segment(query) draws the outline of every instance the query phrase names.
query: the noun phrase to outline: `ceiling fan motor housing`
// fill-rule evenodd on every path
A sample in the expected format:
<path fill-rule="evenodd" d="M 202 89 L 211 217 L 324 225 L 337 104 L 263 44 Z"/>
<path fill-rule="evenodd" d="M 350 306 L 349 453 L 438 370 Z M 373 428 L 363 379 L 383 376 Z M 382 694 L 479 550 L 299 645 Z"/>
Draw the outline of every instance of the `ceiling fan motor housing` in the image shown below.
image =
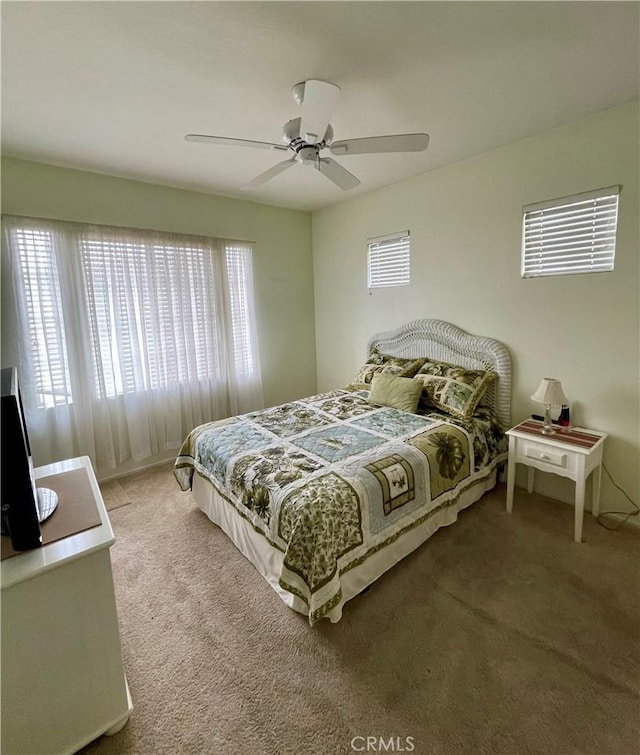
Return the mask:
<path fill-rule="evenodd" d="M 294 148 L 296 142 L 301 143 L 306 145 L 307 143 L 300 135 L 301 118 L 297 118 L 288 121 L 283 128 L 282 133 L 282 139 L 283 143 Z M 322 139 L 315 145 L 321 148 L 330 144 L 334 135 L 332 126 L 329 124 L 326 129 Z"/>

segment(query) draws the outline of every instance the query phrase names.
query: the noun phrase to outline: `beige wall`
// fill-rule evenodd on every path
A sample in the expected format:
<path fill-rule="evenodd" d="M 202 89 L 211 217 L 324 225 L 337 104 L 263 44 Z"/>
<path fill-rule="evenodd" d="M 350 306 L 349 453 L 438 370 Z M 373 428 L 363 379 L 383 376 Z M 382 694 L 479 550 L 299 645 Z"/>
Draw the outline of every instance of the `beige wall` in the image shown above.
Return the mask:
<path fill-rule="evenodd" d="M 542 408 L 528 399 L 543 376 L 559 377 L 572 404 L 574 422 L 609 432 L 604 461 L 616 481 L 638 501 L 639 421 L 639 287 L 638 106 L 635 102 L 511 144 L 479 156 L 315 212 L 312 217 L 318 386 L 319 391 L 345 385 L 364 359 L 367 340 L 372 333 L 394 327 L 412 319 L 432 317 L 447 320 L 472 333 L 496 337 L 510 349 L 514 364 L 513 423 Z M 520 276 L 521 212 L 524 204 L 621 183 L 617 254 L 614 272 L 524 280 Z M 366 238 L 406 229 L 411 230 L 412 282 L 410 287 L 367 292 L 366 283 Z M 569 500 L 574 493 L 571 482 L 539 473 L 542 490 Z M 604 509 L 627 509 L 626 502 L 604 475 L 603 500 Z"/>
<path fill-rule="evenodd" d="M 528 399 L 542 376 L 559 376 L 572 403 L 574 421 L 609 432 L 604 459 L 615 480 L 638 500 L 639 412 L 639 344 L 638 103 L 632 103 L 325 209 L 310 215 L 241 201 L 7 158 L 2 160 L 2 210 L 9 213 L 245 239 L 256 241 L 255 277 L 259 335 L 266 404 L 271 405 L 315 392 L 321 390 L 344 385 L 362 362 L 369 335 L 419 317 L 446 319 L 471 332 L 496 337 L 510 348 L 514 365 L 513 422 L 541 409 Z M 616 268 L 612 273 L 527 280 L 520 278 L 521 209 L 523 204 L 614 184 L 622 184 Z M 375 292 L 370 296 L 366 288 L 366 238 L 408 228 L 412 231 L 412 286 Z M 542 490 L 569 500 L 574 493 L 571 483 L 541 474 Z M 603 507 L 623 509 L 626 503 L 604 475 Z M 12 335 L 3 316 L 3 348 Z"/>
<path fill-rule="evenodd" d="M 5 158 L 2 162 L 2 213 L 197 234 L 256 242 L 254 261 L 254 280 L 258 331 L 264 391 L 266 405 L 274 405 L 315 392 L 316 383 L 310 214 L 281 209 L 238 200 L 13 159 Z M 12 339 L 4 322 L 3 338 Z"/>

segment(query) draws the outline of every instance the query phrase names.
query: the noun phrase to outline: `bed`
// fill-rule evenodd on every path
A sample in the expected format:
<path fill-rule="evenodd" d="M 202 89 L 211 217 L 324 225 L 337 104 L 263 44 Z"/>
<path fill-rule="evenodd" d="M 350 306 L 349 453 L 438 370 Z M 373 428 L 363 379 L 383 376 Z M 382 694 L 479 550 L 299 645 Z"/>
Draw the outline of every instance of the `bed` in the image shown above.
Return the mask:
<path fill-rule="evenodd" d="M 175 462 L 174 475 L 183 490 L 191 490 L 198 507 L 226 534 L 290 608 L 307 616 L 311 625 L 325 617 L 334 623 L 341 619 L 343 606 L 444 526 L 454 523 L 460 511 L 474 503 L 495 485 L 498 472 L 508 458 L 504 431 L 510 424 L 511 365 L 508 350 L 495 339 L 471 335 L 443 320 L 415 320 L 394 330 L 376 334 L 368 342 L 367 361 L 349 386 L 270 408 L 198 426 L 187 437 Z M 419 380 L 420 405 L 413 411 L 396 408 L 394 400 L 378 399 L 381 385 L 413 389 Z M 466 396 L 473 382 L 474 402 L 460 403 Z"/>

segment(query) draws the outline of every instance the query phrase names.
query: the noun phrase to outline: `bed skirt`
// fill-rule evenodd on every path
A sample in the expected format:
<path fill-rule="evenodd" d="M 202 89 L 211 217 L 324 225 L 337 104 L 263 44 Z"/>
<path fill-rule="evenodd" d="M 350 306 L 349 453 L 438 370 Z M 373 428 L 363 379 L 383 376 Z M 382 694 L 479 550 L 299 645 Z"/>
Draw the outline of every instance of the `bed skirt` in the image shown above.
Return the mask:
<path fill-rule="evenodd" d="M 374 582 L 385 572 L 425 542 L 441 527 L 451 525 L 458 519 L 458 513 L 478 500 L 496 485 L 496 471 L 495 466 L 486 477 L 478 480 L 461 494 L 455 504 L 443 508 L 420 525 L 410 530 L 387 547 L 373 554 L 361 564 L 344 572 L 340 577 L 343 600 L 325 615 L 333 624 L 341 620 L 343 605 Z M 250 561 L 288 607 L 306 616 L 309 614 L 308 607 L 300 598 L 283 589 L 279 583 L 284 554 L 275 548 L 244 519 L 238 515 L 233 506 L 223 499 L 206 479 L 196 473 L 193 477 L 192 493 L 196 503 L 212 522 L 222 529 L 242 554 Z"/>

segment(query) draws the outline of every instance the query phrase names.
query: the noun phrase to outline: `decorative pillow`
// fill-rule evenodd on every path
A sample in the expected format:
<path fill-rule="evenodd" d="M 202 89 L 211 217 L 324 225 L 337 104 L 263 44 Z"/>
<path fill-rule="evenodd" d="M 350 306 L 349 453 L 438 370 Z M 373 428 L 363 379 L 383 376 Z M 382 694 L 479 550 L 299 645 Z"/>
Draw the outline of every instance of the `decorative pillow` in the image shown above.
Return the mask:
<path fill-rule="evenodd" d="M 348 387 L 352 389 L 369 389 L 372 380 L 375 375 L 385 374 L 412 378 L 424 363 L 426 359 L 409 359 L 399 358 L 381 354 L 374 349 L 370 355 L 367 362 L 360 369 L 356 374 Z"/>
<path fill-rule="evenodd" d="M 444 411 L 456 418 L 465 419 L 471 417 L 477 405 L 488 386 L 496 377 L 496 373 L 482 370 L 468 369 L 444 362 L 429 360 L 424 363 L 415 376 L 414 380 L 421 382 L 423 387 L 421 401 Z"/>
<path fill-rule="evenodd" d="M 422 391 L 422 383 L 411 378 L 384 374 L 377 374 L 372 378 L 369 402 L 382 406 L 386 406 L 412 413 L 416 412 Z"/>

